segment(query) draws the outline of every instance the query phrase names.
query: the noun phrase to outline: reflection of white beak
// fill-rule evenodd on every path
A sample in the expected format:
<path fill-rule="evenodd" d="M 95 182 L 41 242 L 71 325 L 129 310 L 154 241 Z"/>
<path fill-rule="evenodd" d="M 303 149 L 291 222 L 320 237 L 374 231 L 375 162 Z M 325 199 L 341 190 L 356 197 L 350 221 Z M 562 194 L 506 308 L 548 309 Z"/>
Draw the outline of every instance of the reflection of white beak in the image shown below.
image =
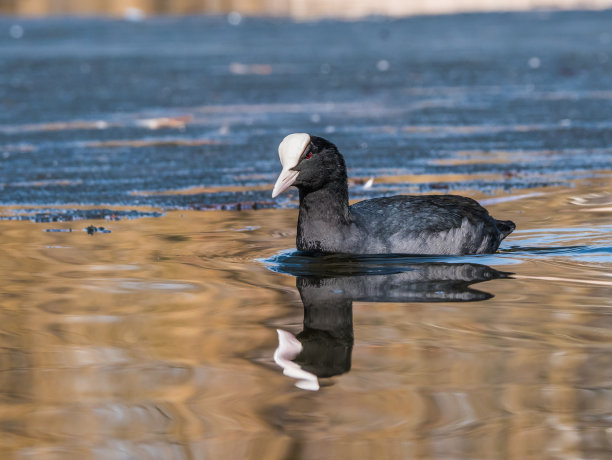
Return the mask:
<path fill-rule="evenodd" d="M 277 329 L 279 344 L 274 353 L 274 360 L 279 366 L 283 368 L 283 374 L 293 378 L 298 379 L 298 381 L 295 385 L 299 388 L 311 391 L 319 391 L 319 384 L 317 376 L 300 368 L 298 364 L 292 361 L 302 350 L 302 345 L 293 334 L 283 330 Z"/>
<path fill-rule="evenodd" d="M 292 170 L 298 163 L 301 156 L 310 142 L 310 136 L 305 133 L 294 133 L 285 137 L 278 148 L 279 156 L 283 169 L 274 186 L 272 194 L 273 199 L 289 187 L 296 181 L 299 171 Z"/>

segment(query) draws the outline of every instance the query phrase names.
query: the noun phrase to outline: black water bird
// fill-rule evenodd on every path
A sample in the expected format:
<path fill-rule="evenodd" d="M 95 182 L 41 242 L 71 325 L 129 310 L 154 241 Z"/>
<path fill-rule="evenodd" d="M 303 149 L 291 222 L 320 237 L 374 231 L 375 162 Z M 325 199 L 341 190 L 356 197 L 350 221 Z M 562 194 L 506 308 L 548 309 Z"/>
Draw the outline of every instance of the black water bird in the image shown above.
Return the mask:
<path fill-rule="evenodd" d="M 301 133 L 295 133 L 286 136 L 279 146 L 279 156 L 283 169 L 274 187 L 272 194 L 273 199 L 292 185 L 298 187 L 300 203 L 296 241 L 298 250 L 319 253 L 374 254 L 437 254 L 452 255 L 494 253 L 503 239 L 515 229 L 515 223 L 495 219 L 473 199 L 455 195 L 433 195 L 415 196 L 401 195 L 364 200 L 349 206 L 347 175 L 344 159 L 334 144 L 323 138 Z"/>

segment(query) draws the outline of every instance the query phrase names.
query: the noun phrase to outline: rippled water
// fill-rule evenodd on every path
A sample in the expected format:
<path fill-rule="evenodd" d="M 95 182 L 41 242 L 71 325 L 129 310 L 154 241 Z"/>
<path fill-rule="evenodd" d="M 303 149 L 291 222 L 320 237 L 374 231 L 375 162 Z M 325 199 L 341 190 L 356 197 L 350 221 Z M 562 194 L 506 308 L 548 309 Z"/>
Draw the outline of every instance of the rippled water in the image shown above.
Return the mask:
<path fill-rule="evenodd" d="M 138 22 L 86 19 L 0 20 L 0 156 L 0 459 L 429 459 L 609 459 L 612 455 L 612 171 L 611 12 L 508 15 L 468 15 L 387 20 L 298 22 L 247 17 L 232 26 L 225 17 L 154 18 Z M 338 144 L 348 161 L 351 199 L 406 193 L 462 193 L 482 201 L 496 218 L 513 220 L 518 227 L 494 255 L 459 257 L 308 257 L 295 251 L 296 195 L 292 191 L 272 202 L 269 192 L 279 170 L 276 145 L 288 132 L 321 134 Z"/>
<path fill-rule="evenodd" d="M 275 210 L 210 212 L 172 211 L 162 217 L 92 222 L 112 232 L 89 235 L 84 230 L 91 222 L 36 223 L 19 221 L 1 221 L 0 392 L 0 457 L 11 458 L 140 458 L 306 458 L 535 458 L 609 458 L 612 442 L 612 233 L 609 184 L 598 179 L 576 183 L 572 189 L 543 189 L 511 202 L 508 195 L 489 198 L 492 214 L 516 221 L 518 228 L 495 255 L 463 257 L 310 258 L 294 252 L 296 210 Z M 44 231 L 71 228 L 72 232 Z"/>
<path fill-rule="evenodd" d="M 504 191 L 563 185 L 611 170 L 612 138 L 610 76 L 612 72 L 611 11 L 589 12 L 440 16 L 391 20 L 295 22 L 281 19 L 247 18 L 234 27 L 224 17 L 154 18 L 137 23 L 95 19 L 30 20 L 0 17 L 0 205 L 34 205 L 50 207 L 60 204 L 144 206 L 178 209 L 290 206 L 297 196 L 291 191 L 273 202 L 268 191 L 280 169 L 276 149 L 282 137 L 294 131 L 322 135 L 337 144 L 347 159 L 352 198 L 459 190 L 496 195 Z M 10 29 L 16 25 L 23 30 L 21 38 L 11 38 Z M 375 178 L 372 188 L 361 187 L 371 177 Z"/>

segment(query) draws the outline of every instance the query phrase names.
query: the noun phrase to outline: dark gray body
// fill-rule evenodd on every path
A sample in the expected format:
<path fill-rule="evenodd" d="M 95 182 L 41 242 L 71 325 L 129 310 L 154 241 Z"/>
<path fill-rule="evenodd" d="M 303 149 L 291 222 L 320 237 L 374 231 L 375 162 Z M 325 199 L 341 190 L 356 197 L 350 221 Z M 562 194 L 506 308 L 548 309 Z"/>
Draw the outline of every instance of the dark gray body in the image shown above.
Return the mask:
<path fill-rule="evenodd" d="M 486 209 L 470 198 L 452 195 L 407 196 L 403 195 L 366 200 L 350 206 L 335 206 L 322 196 L 314 197 L 309 195 L 324 195 L 324 190 L 312 193 L 300 200 L 300 214 L 298 222 L 297 248 L 302 251 L 333 252 L 356 254 L 386 254 L 393 253 L 416 254 L 435 254 L 454 255 L 492 253 L 497 250 L 501 242 L 515 227 L 511 221 L 498 221 L 491 217 Z"/>
<path fill-rule="evenodd" d="M 310 144 L 293 170 L 299 172 L 294 184 L 300 192 L 300 203 L 296 243 L 299 250 L 313 252 L 359 254 L 394 254 L 454 255 L 492 253 L 496 251 L 503 239 L 515 229 L 513 222 L 496 220 L 489 215 L 488 211 L 472 199 L 455 195 L 397 196 L 364 200 L 349 207 L 346 167 L 344 160 L 334 144 L 320 137 L 310 136 Z"/>

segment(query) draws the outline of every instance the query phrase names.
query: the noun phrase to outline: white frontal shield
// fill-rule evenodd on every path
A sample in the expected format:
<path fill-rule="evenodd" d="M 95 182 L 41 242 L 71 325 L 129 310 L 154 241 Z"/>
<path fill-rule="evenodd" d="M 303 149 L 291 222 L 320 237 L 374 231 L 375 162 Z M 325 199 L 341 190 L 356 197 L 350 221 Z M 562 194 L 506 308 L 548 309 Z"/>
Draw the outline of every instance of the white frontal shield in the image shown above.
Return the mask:
<path fill-rule="evenodd" d="M 273 188 L 272 197 L 276 197 L 294 183 L 299 173 L 290 169 L 298 165 L 299 159 L 310 142 L 310 136 L 305 133 L 294 133 L 285 137 L 278 147 L 279 156 L 282 166 L 282 171 L 277 180 Z"/>

